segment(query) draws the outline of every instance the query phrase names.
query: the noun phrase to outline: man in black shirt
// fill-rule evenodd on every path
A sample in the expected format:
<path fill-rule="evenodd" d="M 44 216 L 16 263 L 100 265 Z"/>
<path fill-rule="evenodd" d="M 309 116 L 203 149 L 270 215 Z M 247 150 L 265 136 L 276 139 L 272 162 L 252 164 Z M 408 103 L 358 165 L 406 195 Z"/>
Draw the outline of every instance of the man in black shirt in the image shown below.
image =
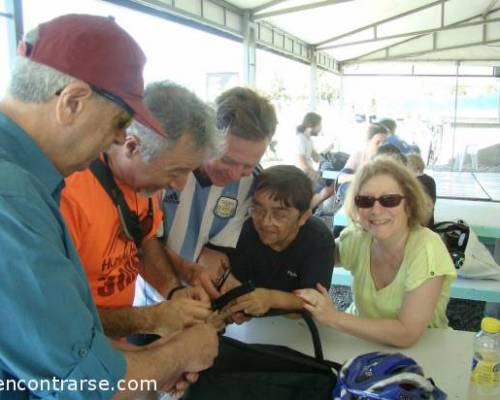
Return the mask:
<path fill-rule="evenodd" d="M 236 248 L 229 256 L 231 272 L 222 290 L 223 292 L 251 279 L 256 287 L 255 291 L 240 297 L 231 308 L 232 313 L 243 312 L 250 315 L 263 315 L 270 309 L 300 309 L 303 301 L 292 293 L 295 289 L 306 288 L 315 288 L 318 283 L 329 289 L 334 263 L 334 240 L 332 234 L 323 222 L 315 217 L 311 216 L 310 205 L 313 194 L 311 181 L 300 169 L 289 165 L 281 165 L 266 169 L 254 180 L 251 217 L 245 222 Z"/>

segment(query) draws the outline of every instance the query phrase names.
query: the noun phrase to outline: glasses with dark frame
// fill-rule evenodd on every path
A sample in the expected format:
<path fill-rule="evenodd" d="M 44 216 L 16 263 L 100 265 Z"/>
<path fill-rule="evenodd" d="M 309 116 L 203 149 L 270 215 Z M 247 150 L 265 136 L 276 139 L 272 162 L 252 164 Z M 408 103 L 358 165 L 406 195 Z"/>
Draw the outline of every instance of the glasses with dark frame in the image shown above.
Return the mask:
<path fill-rule="evenodd" d="M 126 111 L 127 115 L 121 115 L 118 119 L 116 123 L 116 128 L 119 130 L 123 130 L 127 128 L 132 123 L 134 115 L 134 110 L 121 98 L 103 89 L 96 86 L 91 86 L 92 90 L 97 94 L 106 99 L 116 104 L 120 107 Z"/>
<path fill-rule="evenodd" d="M 132 123 L 135 112 L 123 99 L 99 87 L 90 84 L 90 86 L 93 92 L 117 105 L 125 111 L 127 115 L 122 115 L 118 117 L 115 125 L 116 129 L 121 130 L 125 129 Z M 63 88 L 55 92 L 56 97 L 60 95 L 64 89 Z"/>
<path fill-rule="evenodd" d="M 253 204 L 249 209 L 250 216 L 257 219 L 263 219 L 267 216 L 268 212 L 271 218 L 277 223 L 282 223 L 287 221 L 290 216 L 290 209 L 271 209 L 269 210 L 259 205 Z"/>
<path fill-rule="evenodd" d="M 359 208 L 372 208 L 377 200 L 381 206 L 385 208 L 392 208 L 396 207 L 400 204 L 402 200 L 406 198 L 405 196 L 397 194 L 389 194 L 378 197 L 359 195 L 355 196 L 354 201 L 355 205 Z"/>

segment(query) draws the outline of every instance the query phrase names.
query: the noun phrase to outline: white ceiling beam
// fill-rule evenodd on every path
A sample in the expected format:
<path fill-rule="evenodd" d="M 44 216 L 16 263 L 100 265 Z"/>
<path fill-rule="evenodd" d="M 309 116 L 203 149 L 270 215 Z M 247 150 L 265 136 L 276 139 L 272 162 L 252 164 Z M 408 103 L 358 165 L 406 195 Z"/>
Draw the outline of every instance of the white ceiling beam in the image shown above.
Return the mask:
<path fill-rule="evenodd" d="M 405 43 L 416 40 L 427 35 L 422 34 L 415 37 L 410 38 L 388 46 L 377 49 L 350 59 L 344 60 L 339 63 L 344 64 L 348 64 L 365 61 L 363 59 L 373 54 L 381 51 L 385 51 L 386 56 L 379 59 L 370 59 L 375 61 L 380 60 L 388 60 L 390 49 L 398 46 Z M 427 51 L 423 51 L 423 53 L 428 53 L 445 50 L 444 48 L 437 48 L 437 41 L 439 32 L 433 32 L 432 48 Z M 453 27 L 456 29 L 461 27 L 461 24 L 475 18 L 483 17 L 483 14 L 479 14 L 457 22 L 456 21 L 457 26 Z M 495 43 L 496 40 L 491 41 L 487 41 L 486 32 L 484 27 L 483 31 L 483 35 L 481 44 L 488 44 Z M 489 9 L 488 14 L 484 15 L 492 14 L 500 10 L 500 7 L 493 9 Z M 399 57 L 405 57 L 408 55 L 403 55 L 396 57 L 391 57 L 390 59 L 393 60 L 397 59 Z M 461 45 L 458 47 L 471 47 L 468 45 Z M 476 43 L 471 46 L 477 45 Z"/>
<path fill-rule="evenodd" d="M 482 40 L 477 42 L 471 43 L 460 44 L 438 48 L 430 48 L 429 50 L 425 50 L 400 54 L 393 56 L 390 55 L 390 50 L 396 46 L 398 46 L 400 43 L 381 49 L 367 53 L 358 57 L 342 61 L 341 64 L 344 65 L 367 62 L 392 61 L 425 61 L 421 59 L 414 60 L 412 57 L 420 56 L 426 54 L 431 54 L 446 51 L 466 48 L 483 45 L 488 45 L 500 43 L 500 39 L 494 39 L 492 40 Z M 386 56 L 375 58 L 366 58 L 370 55 L 381 51 L 385 52 Z M 431 59 L 429 60 L 438 61 L 443 61 L 440 59 Z M 472 61 L 466 58 L 465 57 L 462 61 Z M 495 61 L 487 58 L 482 60 Z M 453 59 L 453 61 L 458 61 L 457 59 Z"/>
<path fill-rule="evenodd" d="M 499 0 L 492 0 L 488 6 L 486 8 L 482 15 L 484 19 L 490 12 L 491 12 L 496 5 L 498 1 Z"/>
<path fill-rule="evenodd" d="M 441 4 L 441 27 L 444 27 L 445 25 L 445 4 L 443 1 Z"/>
<path fill-rule="evenodd" d="M 317 47 L 318 50 L 324 50 L 328 49 L 345 47 L 354 45 L 377 42 L 383 40 L 393 39 L 411 36 L 420 35 L 424 35 L 436 32 L 456 29 L 466 27 L 490 24 L 488 23 L 500 22 L 500 18 L 491 18 L 493 19 L 472 22 L 464 23 L 456 23 L 437 28 L 433 28 L 391 35 L 383 36 L 379 36 L 375 35 L 375 37 L 371 39 L 367 39 L 343 43 L 342 44 L 332 45 L 321 47 Z"/>
<path fill-rule="evenodd" d="M 434 7 L 438 5 L 441 5 L 450 0 L 439 0 L 420 7 L 418 7 L 410 10 L 376 22 L 336 36 L 317 43 L 315 45 L 318 49 L 321 48 L 328 43 L 335 41 L 340 39 L 363 31 L 400 18 L 417 13 L 424 10 L 428 8 Z"/>
<path fill-rule="evenodd" d="M 326 0 L 315 3 L 306 4 L 299 6 L 292 7 L 264 13 L 257 14 L 253 14 L 253 20 L 259 20 L 271 17 L 282 15 L 289 14 L 306 10 L 313 9 L 341 3 L 345 2 L 354 1 L 352 0 Z"/>
<path fill-rule="evenodd" d="M 169 4 L 165 3 L 161 0 L 102 0 L 104 1 L 117 4 L 143 12 L 149 9 L 153 10 L 155 16 L 158 11 L 162 17 L 167 17 L 167 15 L 179 16 L 181 20 L 185 19 L 189 21 L 193 21 L 223 34 L 227 33 L 234 37 L 245 38 L 245 33 L 243 27 L 243 19 L 245 13 L 250 13 L 250 11 L 237 8 L 224 0 L 197 0 L 200 7 L 193 12 L 182 8 L 183 2 L 172 2 Z M 311 63 L 311 55 L 314 50 L 310 44 L 264 21 L 255 22 L 258 45 L 285 55 L 293 59 L 308 63 Z M 334 59 L 331 55 L 321 52 L 316 52 L 319 57 L 318 67 L 338 73 L 338 61 Z M 216 21 L 205 14 L 205 3 L 212 3 L 222 8 L 223 14 L 223 18 Z M 239 21 L 240 25 L 236 27 L 228 25 L 227 12 L 231 12 L 240 19 Z M 22 0 L 8 0 L 20 2 Z"/>
<path fill-rule="evenodd" d="M 278 4 L 288 1 L 289 0 L 273 0 L 275 1 L 270 1 L 260 6 L 254 8 L 250 10 L 251 14 L 254 14 L 261 11 L 272 7 Z"/>

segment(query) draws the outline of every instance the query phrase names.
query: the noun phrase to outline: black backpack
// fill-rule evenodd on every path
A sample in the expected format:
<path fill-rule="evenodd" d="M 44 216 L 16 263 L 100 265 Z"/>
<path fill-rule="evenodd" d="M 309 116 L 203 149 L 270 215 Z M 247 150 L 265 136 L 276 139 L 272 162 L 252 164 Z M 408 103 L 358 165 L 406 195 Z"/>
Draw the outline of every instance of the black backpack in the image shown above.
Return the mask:
<path fill-rule="evenodd" d="M 317 329 L 309 313 L 301 311 L 301 314 L 310 330 L 314 347 L 315 357 L 309 356 L 284 346 L 264 344 L 247 344 L 231 338 L 222 336 L 219 343 L 219 355 L 211 368 L 200 373 L 199 380 L 189 388 L 184 400 L 221 400 L 225 399 L 252 400 L 261 399 L 284 400 L 330 400 L 337 380 L 337 373 L 340 369 L 340 364 L 330 361 L 324 360 L 319 334 Z"/>
<path fill-rule="evenodd" d="M 436 223 L 434 225 L 434 231 L 440 234 L 445 244 L 457 270 L 463 266 L 465 259 L 465 250 L 466 250 L 470 233 L 470 228 L 463 220 L 459 220 L 457 221 L 447 221 Z"/>

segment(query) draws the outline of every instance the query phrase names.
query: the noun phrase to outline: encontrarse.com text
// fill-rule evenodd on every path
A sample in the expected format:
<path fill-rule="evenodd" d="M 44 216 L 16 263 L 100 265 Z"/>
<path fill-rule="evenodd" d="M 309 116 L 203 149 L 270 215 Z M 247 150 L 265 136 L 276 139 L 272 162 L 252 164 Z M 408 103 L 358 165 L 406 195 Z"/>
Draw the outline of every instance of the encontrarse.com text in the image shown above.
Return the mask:
<path fill-rule="evenodd" d="M 45 391 L 112 391 L 116 390 L 121 391 L 153 391 L 157 390 L 157 381 L 144 379 L 140 380 L 119 380 L 115 388 L 108 380 L 86 379 L 61 379 L 53 377 L 52 379 L 42 379 L 38 380 L 32 379 L 28 380 L 20 379 L 10 379 L 0 380 L 0 392 L 5 391 L 23 391 L 28 390 L 32 392 Z"/>

